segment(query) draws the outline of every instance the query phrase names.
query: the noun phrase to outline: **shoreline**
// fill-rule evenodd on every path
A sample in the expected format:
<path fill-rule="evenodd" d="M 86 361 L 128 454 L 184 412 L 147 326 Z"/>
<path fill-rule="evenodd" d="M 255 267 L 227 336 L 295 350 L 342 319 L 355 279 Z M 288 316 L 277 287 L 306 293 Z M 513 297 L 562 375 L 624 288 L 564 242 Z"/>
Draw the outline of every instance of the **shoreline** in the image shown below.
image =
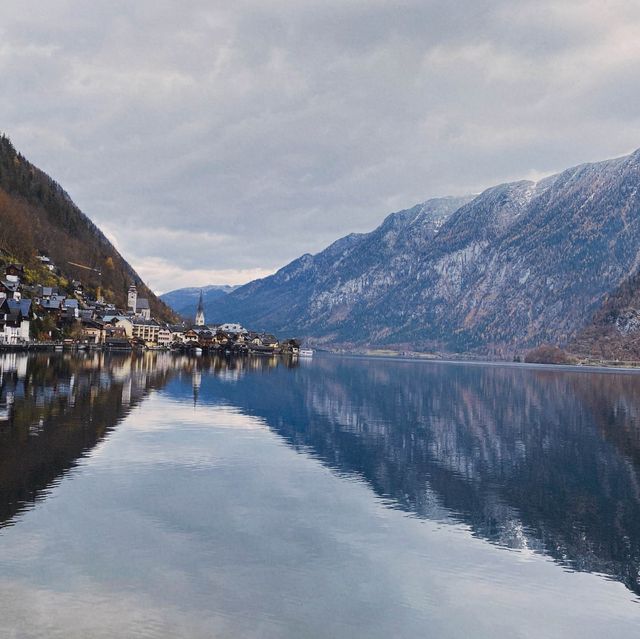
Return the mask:
<path fill-rule="evenodd" d="M 459 357 L 441 357 L 431 354 L 425 354 L 414 352 L 403 352 L 380 349 L 373 349 L 365 351 L 357 351 L 321 349 L 314 348 L 316 355 L 326 355 L 339 357 L 363 359 L 379 359 L 404 362 L 473 366 L 485 366 L 517 368 L 535 370 L 549 370 L 571 372 L 623 373 L 625 374 L 640 373 L 640 362 L 622 361 L 618 363 L 609 361 L 590 361 L 586 359 L 578 363 L 565 363 L 561 364 L 525 362 Z M 121 352 L 133 352 L 133 349 L 106 348 L 101 346 L 83 349 L 68 347 L 61 349 L 59 344 L 48 342 L 31 342 L 27 344 L 14 345 L 0 344 L 0 353 L 19 352 L 40 352 L 44 351 L 72 353 L 101 351 L 106 353 Z M 169 349 L 148 349 L 152 350 L 162 350 L 166 352 L 173 352 Z M 251 352 L 255 355 L 266 355 L 266 353 Z M 241 353 L 232 353 L 236 355 Z"/>
<path fill-rule="evenodd" d="M 367 352 L 322 350 L 316 349 L 316 353 L 347 357 L 365 359 L 384 359 L 407 362 L 416 362 L 436 364 L 504 367 L 540 370 L 550 370 L 570 372 L 589 372 L 622 373 L 626 374 L 635 373 L 640 373 L 640 361 L 636 362 L 625 361 L 618 364 L 611 362 L 589 362 L 557 364 L 547 363 L 519 362 L 504 360 L 478 359 L 453 358 L 447 357 L 442 358 L 435 356 L 421 356 L 417 354 L 404 354 L 400 352 L 384 351 L 371 351 Z"/>

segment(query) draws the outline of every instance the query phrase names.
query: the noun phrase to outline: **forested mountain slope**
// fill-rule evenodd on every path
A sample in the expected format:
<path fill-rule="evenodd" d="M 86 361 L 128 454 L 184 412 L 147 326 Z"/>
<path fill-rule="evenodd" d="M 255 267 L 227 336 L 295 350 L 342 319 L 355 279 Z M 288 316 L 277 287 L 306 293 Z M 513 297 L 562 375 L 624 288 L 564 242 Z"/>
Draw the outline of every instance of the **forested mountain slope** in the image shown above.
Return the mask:
<path fill-rule="evenodd" d="M 174 319 L 174 313 L 149 290 L 138 275 L 89 218 L 80 211 L 61 186 L 17 152 L 7 137 L 0 136 L 0 250 L 27 265 L 36 265 L 36 255 L 40 251 L 49 256 L 67 278 L 80 279 L 91 292 L 101 286 L 105 299 L 125 308 L 128 288 L 132 282 L 137 282 L 139 296 L 148 298 L 154 315 L 162 319 Z M 93 271 L 74 266 L 71 261 L 97 270 Z"/>

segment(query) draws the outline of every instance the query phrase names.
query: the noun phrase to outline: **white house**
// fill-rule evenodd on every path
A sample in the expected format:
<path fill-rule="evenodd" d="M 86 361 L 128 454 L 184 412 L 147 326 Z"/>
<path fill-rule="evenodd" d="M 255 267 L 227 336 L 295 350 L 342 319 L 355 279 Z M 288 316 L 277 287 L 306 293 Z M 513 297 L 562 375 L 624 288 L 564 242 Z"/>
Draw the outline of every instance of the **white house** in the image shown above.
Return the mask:
<path fill-rule="evenodd" d="M 228 333 L 237 334 L 246 333 L 249 332 L 240 325 L 241 324 L 235 323 L 226 323 L 219 326 L 218 330 Z"/>
<path fill-rule="evenodd" d="M 160 325 L 156 321 L 145 319 L 139 317 L 135 317 L 132 319 L 133 329 L 133 336 L 142 340 L 146 344 L 158 344 L 158 333 L 160 329 Z"/>
<path fill-rule="evenodd" d="M 157 334 L 157 342 L 159 346 L 169 346 L 172 341 L 172 334 L 171 330 L 167 327 L 160 327 Z"/>
<path fill-rule="evenodd" d="M 181 325 L 171 325 L 167 327 L 171 333 L 171 342 L 175 342 L 182 343 L 185 341 L 185 327 Z"/>
<path fill-rule="evenodd" d="M 25 343 L 30 341 L 30 324 L 31 300 L 25 300 L 3 299 L 0 304 L 0 343 L 5 344 L 16 344 Z"/>

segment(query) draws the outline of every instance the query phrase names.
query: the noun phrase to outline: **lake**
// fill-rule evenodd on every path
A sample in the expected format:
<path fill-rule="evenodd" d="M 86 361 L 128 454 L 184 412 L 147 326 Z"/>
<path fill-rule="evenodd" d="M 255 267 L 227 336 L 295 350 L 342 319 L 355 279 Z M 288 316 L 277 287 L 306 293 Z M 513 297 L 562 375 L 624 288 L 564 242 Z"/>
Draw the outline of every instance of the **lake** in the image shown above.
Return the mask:
<path fill-rule="evenodd" d="M 326 356 L 298 362 L 274 358 L 192 358 L 162 353 L 132 355 L 0 354 L 0 636 L 13 638 L 228 637 L 294 638 L 515 637 L 639 637 L 640 628 L 640 374 L 545 368 Z"/>

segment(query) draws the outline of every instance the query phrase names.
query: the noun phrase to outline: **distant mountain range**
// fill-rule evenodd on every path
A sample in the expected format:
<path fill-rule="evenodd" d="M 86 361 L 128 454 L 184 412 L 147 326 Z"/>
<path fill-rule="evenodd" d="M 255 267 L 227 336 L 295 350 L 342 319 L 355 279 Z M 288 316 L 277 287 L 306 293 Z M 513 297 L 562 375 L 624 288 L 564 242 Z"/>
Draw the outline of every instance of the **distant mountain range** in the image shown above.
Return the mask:
<path fill-rule="evenodd" d="M 148 298 L 154 318 L 171 320 L 176 319 L 171 309 L 158 299 L 142 281 L 140 277 L 97 227 L 74 203 L 60 185 L 18 153 L 6 136 L 0 136 L 0 258 L 20 261 L 29 269 L 36 269 L 39 263 L 35 257 L 40 253 L 46 254 L 60 271 L 62 280 L 78 279 L 82 281 L 86 291 L 94 294 L 99 286 L 106 300 L 126 309 L 127 292 L 132 281 L 137 284 L 139 296 Z"/>
<path fill-rule="evenodd" d="M 316 255 L 305 254 L 269 277 L 238 287 L 210 285 L 202 288 L 207 322 L 238 321 L 255 329 L 303 338 L 311 343 L 349 348 L 372 347 L 510 357 L 546 342 L 605 359 L 640 359 L 640 150 L 622 158 L 581 165 L 536 182 L 524 181 L 498 185 L 478 195 L 433 199 L 388 216 L 374 232 L 347 235 Z M 171 291 L 158 299 L 102 233 L 53 180 L 21 156 L 6 137 L 0 135 L 0 255 L 24 262 L 28 268 L 38 268 L 37 253 L 45 252 L 59 268 L 63 279 L 80 278 L 89 292 L 100 286 L 105 297 L 123 308 L 130 282 L 137 282 L 140 295 L 149 298 L 153 314 L 160 319 L 175 320 L 171 307 L 183 317 L 193 317 L 201 288 L 195 287 Z"/>
<path fill-rule="evenodd" d="M 209 321 L 238 321 L 255 328 L 306 338 L 317 343 L 349 347 L 371 345 L 409 350 L 488 354 L 507 357 L 547 342 L 605 356 L 614 353 L 606 344 L 617 344 L 616 352 L 621 358 L 634 352 L 628 346 L 640 332 L 640 194 L 640 150 L 622 158 L 577 166 L 537 182 L 523 181 L 499 185 L 472 197 L 434 199 L 391 215 L 372 233 L 347 235 L 316 255 L 305 254 L 271 276 L 250 283 L 218 299 L 207 315 Z"/>
<path fill-rule="evenodd" d="M 222 285 L 209 285 L 201 287 L 191 287 L 178 289 L 165 293 L 159 297 L 177 313 L 183 317 L 192 319 L 195 315 L 201 290 L 202 291 L 205 310 L 205 315 L 211 313 L 215 313 L 215 303 L 223 297 L 235 290 L 238 286 Z"/>

